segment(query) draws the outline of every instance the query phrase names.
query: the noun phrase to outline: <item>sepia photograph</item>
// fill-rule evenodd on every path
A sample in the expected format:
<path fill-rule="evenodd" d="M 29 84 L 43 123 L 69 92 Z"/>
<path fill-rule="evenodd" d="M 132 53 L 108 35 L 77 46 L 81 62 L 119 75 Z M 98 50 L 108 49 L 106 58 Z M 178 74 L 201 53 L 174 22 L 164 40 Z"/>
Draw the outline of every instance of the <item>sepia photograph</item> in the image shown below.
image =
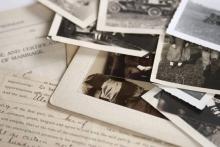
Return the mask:
<path fill-rule="evenodd" d="M 122 79 L 120 78 L 102 74 L 100 73 L 95 73 L 97 74 L 92 74 L 86 77 L 86 78 L 82 85 L 82 89 L 83 93 L 92 97 L 112 103 L 116 104 L 129 108 L 146 113 L 152 115 L 164 118 L 159 112 L 141 98 L 141 94 L 142 95 L 148 91 L 148 88 L 144 88 L 136 84 L 136 81 L 131 81 L 126 79 Z"/>
<path fill-rule="evenodd" d="M 117 60 L 117 56 L 125 56 L 122 58 L 128 58 L 129 63 L 124 66 L 136 65 L 140 65 L 148 67 L 148 65 L 139 63 L 135 60 L 130 60 L 131 57 L 124 55 L 118 55 L 102 51 L 97 51 L 82 47 L 80 47 L 69 66 L 56 90 L 49 101 L 51 105 L 73 112 L 77 113 L 109 123 L 156 139 L 164 142 L 170 143 L 174 141 L 177 146 L 183 145 L 192 144 L 192 140 L 178 129 L 155 109 L 142 99 L 141 96 L 148 91 L 153 88 L 152 84 L 146 81 L 136 80 L 132 77 L 128 78 L 127 74 L 119 74 L 121 69 L 117 71 Z M 175 136 L 182 139 L 175 139 L 171 136 Z M 126 69 L 122 72 L 126 73 Z"/>
<path fill-rule="evenodd" d="M 99 0 L 37 0 L 48 7 L 57 13 L 68 19 L 72 22 L 76 24 L 78 26 L 82 28 L 85 28 L 96 21 L 98 13 L 98 10 Z"/>
<path fill-rule="evenodd" d="M 180 3 L 180 7 L 177 10 L 168 28 L 167 33 L 183 39 L 186 40 L 193 42 L 200 45 L 214 49 L 218 51 L 220 51 L 220 9 L 220 1 L 218 0 L 212 0 L 212 2 L 209 1 L 211 0 L 185 0 Z"/>
<path fill-rule="evenodd" d="M 135 57 L 121 54 L 110 53 L 106 52 L 99 52 L 90 69 L 81 87 L 83 93 L 92 97 L 107 101 L 113 103 L 146 113 L 164 118 L 160 113 L 159 113 L 151 106 L 140 97 L 154 86 L 150 83 L 145 81 L 149 81 L 150 75 L 147 71 L 151 71 L 152 64 L 152 59 L 146 58 Z M 151 62 L 151 65 L 148 64 Z"/>
<path fill-rule="evenodd" d="M 209 100 L 214 97 L 214 94 L 206 93 L 195 91 L 188 90 L 184 89 L 180 89 L 166 86 L 160 85 L 158 85 L 160 88 L 174 96 L 178 98 L 200 110 L 203 110 L 206 106 Z"/>
<path fill-rule="evenodd" d="M 97 25 L 97 29 L 101 31 L 116 32 L 114 31 L 125 33 L 151 34 L 160 34 L 164 32 L 169 22 L 179 3 L 179 0 L 102 0 L 100 1 L 99 10 L 98 21 Z"/>
<path fill-rule="evenodd" d="M 158 47 L 153 68 L 153 73 L 151 77 L 151 81 L 157 83 L 172 87 L 190 90 L 203 92 L 216 94 L 220 94 L 220 65 L 219 52 L 205 47 L 171 36 L 166 35 L 164 39 L 164 43 Z"/>
<path fill-rule="evenodd" d="M 150 82 L 150 78 L 153 65 L 154 58 L 155 54 L 151 53 L 150 53 L 145 57 L 140 57 L 125 55 L 124 54 L 112 53 L 109 52 L 106 56 L 106 64 L 104 72 L 105 75 L 109 75 L 113 76 L 127 79 L 131 79 L 141 81 Z"/>
<path fill-rule="evenodd" d="M 91 25 L 85 29 L 82 29 L 78 27 L 73 23 L 66 19 L 61 17 L 58 15 L 56 15 L 53 24 L 51 28 L 52 32 L 51 36 L 54 40 L 67 43 L 90 48 L 95 49 L 119 53 L 124 54 L 137 56 L 142 57 L 146 55 L 150 52 L 155 52 L 156 50 L 159 38 L 159 35 L 141 34 L 128 34 L 107 32 L 97 31 L 96 28 L 96 22 L 92 25 Z"/>
<path fill-rule="evenodd" d="M 156 108 L 170 120 L 194 139 L 199 142 L 202 146 L 215 147 L 220 146 L 220 111 L 220 97 L 217 95 L 211 99 L 209 101 L 206 108 L 203 111 L 196 109 L 187 103 L 182 101 L 168 93 L 158 88 L 154 88 L 149 92 L 144 95 L 143 98 L 153 106 Z"/>

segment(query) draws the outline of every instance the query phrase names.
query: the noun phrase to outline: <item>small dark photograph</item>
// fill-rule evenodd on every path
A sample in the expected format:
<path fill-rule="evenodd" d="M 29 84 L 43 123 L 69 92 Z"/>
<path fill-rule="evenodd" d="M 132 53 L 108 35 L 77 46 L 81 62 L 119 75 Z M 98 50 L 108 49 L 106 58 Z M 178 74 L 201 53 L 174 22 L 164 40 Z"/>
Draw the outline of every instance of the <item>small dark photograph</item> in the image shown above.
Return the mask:
<path fill-rule="evenodd" d="M 128 79 L 132 79 L 142 81 L 150 82 L 150 78 L 153 64 L 154 58 L 155 55 L 150 53 L 145 57 L 138 57 L 120 54 L 113 53 L 109 53 L 107 59 L 107 61 L 104 74 Z"/>
<path fill-rule="evenodd" d="M 163 118 L 165 117 L 149 104 L 140 97 L 145 93 L 146 93 L 146 90 L 138 85 L 125 79 L 114 77 L 108 75 L 100 74 L 92 74 L 87 77 L 84 82 L 82 86 L 82 90 L 84 94 L 113 103 L 123 106 L 146 113 Z"/>
<path fill-rule="evenodd" d="M 183 119 L 185 121 L 192 127 L 203 135 L 216 145 L 220 147 L 220 101 L 219 96 L 215 96 L 214 98 L 210 100 L 206 108 L 205 109 L 201 111 L 184 102 L 173 96 L 163 91 L 161 91 L 161 92 L 154 96 L 155 97 L 159 99 L 158 108 L 158 109 L 177 115 Z"/>
<path fill-rule="evenodd" d="M 157 45 L 159 36 L 158 35 L 138 34 L 129 34 L 117 33 L 107 32 L 97 31 L 96 28 L 96 23 L 95 23 L 87 28 L 86 29 L 82 29 L 76 26 L 75 24 L 64 18 L 63 18 L 59 29 L 57 35 L 60 36 L 64 37 L 81 41 L 90 42 L 96 44 L 115 47 L 137 50 L 143 50 L 151 52 L 156 50 Z"/>
<path fill-rule="evenodd" d="M 202 46 L 185 41 L 181 39 L 170 36 L 167 36 L 162 51 L 160 62 L 158 66 L 156 78 L 164 81 L 191 86 L 203 88 L 213 89 L 220 90 L 220 63 L 219 52 Z"/>

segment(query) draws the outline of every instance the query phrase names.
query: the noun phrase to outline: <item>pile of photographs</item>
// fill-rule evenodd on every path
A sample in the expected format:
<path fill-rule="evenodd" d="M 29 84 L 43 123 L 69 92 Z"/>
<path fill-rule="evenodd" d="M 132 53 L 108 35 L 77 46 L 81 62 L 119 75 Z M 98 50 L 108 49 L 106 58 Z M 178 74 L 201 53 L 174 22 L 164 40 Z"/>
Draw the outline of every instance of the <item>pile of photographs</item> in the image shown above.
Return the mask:
<path fill-rule="evenodd" d="M 176 131 L 176 127 L 197 142 L 197 146 L 213 147 L 220 146 L 220 95 L 220 52 L 220 0 L 169 0 L 39 0 L 39 2 L 56 12 L 52 25 L 48 34 L 48 38 L 55 41 L 79 46 L 78 50 L 50 100 L 50 104 L 55 108 L 63 109 L 78 113 L 134 131 L 153 138 L 179 146 L 189 146 L 190 140 L 184 139 L 186 137 Z"/>

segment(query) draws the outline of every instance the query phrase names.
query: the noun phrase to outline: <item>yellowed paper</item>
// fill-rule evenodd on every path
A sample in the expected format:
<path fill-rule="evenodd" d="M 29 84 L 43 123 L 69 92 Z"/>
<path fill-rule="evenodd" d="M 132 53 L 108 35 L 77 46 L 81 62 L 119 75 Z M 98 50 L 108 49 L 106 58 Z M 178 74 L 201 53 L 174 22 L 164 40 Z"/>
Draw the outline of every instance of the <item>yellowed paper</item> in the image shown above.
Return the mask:
<path fill-rule="evenodd" d="M 45 39 L 39 38 L 41 39 L 36 39 L 28 40 L 15 44 L 7 46 L 1 46 L 0 49 L 0 66 L 1 70 L 6 72 L 11 71 L 22 74 L 26 77 L 34 76 L 40 76 L 44 77 L 45 76 L 49 78 L 50 79 L 59 79 L 65 70 L 66 68 L 66 54 L 65 45 L 60 43 L 58 43 Z"/>
<path fill-rule="evenodd" d="M 10 44 L 14 43 L 18 43 L 24 40 L 33 39 L 43 37 L 45 37 L 48 33 L 53 16 L 54 13 L 40 4 L 36 3 L 29 6 L 24 7 L 11 10 L 3 12 L 0 13 L 0 46 L 10 45 Z"/>
<path fill-rule="evenodd" d="M 151 138 L 146 139 L 127 134 L 119 130 L 103 124 L 99 124 L 84 118 L 63 113 L 54 110 L 47 107 L 47 102 L 49 97 L 52 93 L 56 85 L 56 82 L 52 82 L 39 79 L 35 80 L 25 79 L 19 76 L 1 75 L 0 78 L 1 85 L 0 100 L 0 146 L 14 147 L 15 146 L 33 146 L 46 147 L 50 146 L 57 147 L 71 147 L 75 146 L 96 147 L 103 147 L 101 146 L 110 147 L 151 147 L 174 146 L 163 142 L 157 141 Z"/>

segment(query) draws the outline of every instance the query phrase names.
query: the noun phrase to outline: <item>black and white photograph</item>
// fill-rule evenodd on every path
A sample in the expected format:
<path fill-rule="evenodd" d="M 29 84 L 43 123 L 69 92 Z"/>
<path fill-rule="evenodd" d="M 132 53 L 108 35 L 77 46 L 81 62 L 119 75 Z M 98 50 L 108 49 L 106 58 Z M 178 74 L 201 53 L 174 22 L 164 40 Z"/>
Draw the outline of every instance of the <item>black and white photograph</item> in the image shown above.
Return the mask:
<path fill-rule="evenodd" d="M 150 52 L 155 52 L 156 50 L 159 38 L 159 35 L 141 34 L 129 34 L 117 33 L 107 32 L 97 31 L 96 28 L 96 22 L 85 29 L 82 29 L 78 27 L 73 23 L 66 19 L 58 16 L 57 14 L 56 16 L 51 29 L 53 33 L 49 35 L 51 35 L 52 39 L 57 41 L 64 42 L 71 44 L 87 47 L 89 48 L 107 51 L 120 53 L 122 54 L 133 55 L 141 57 L 146 55 Z"/>
<path fill-rule="evenodd" d="M 196 108 L 200 110 L 203 110 L 206 106 L 209 100 L 214 97 L 214 94 L 207 93 L 195 91 L 188 90 L 175 88 L 161 85 L 158 85 L 160 88 L 182 100 L 187 103 L 188 103 Z"/>
<path fill-rule="evenodd" d="M 50 104 L 63 109 L 90 117 L 127 129 L 140 133 L 164 142 L 170 143 L 174 141 L 177 146 L 192 144 L 192 140 L 186 135 L 178 129 L 155 109 L 142 99 L 141 96 L 154 87 L 150 82 L 142 81 L 143 77 L 141 76 L 142 72 L 138 75 L 140 80 L 136 80 L 136 76 L 130 77 L 126 70 L 130 68 L 136 72 L 134 65 L 136 66 L 140 65 L 148 69 L 148 64 L 143 64 L 143 58 L 138 61 L 132 57 L 124 55 L 93 50 L 86 48 L 80 47 L 69 66 L 56 90 L 50 100 Z M 122 65 L 118 65 L 118 60 L 124 61 L 119 64 L 125 64 L 126 68 L 122 68 Z M 178 139 L 171 137 L 175 135 Z M 146 61 L 149 60 L 146 56 Z"/>
<path fill-rule="evenodd" d="M 102 0 L 100 1 L 99 10 L 98 21 L 97 25 L 97 29 L 101 31 L 116 32 L 128 33 L 149 34 L 160 34 L 164 32 L 169 22 L 179 3 L 179 0 Z"/>
<path fill-rule="evenodd" d="M 216 94 L 220 94 L 220 65 L 219 52 L 203 46 L 199 45 L 168 35 L 164 38 L 163 45 L 159 45 L 156 55 L 151 78 L 151 81 L 157 83 L 172 87 L 190 90 L 203 92 Z"/>
<path fill-rule="evenodd" d="M 37 0 L 42 3 L 51 9 L 69 20 L 74 23 L 78 26 L 82 28 L 85 28 L 96 21 L 98 13 L 98 10 L 99 0 Z"/>
<path fill-rule="evenodd" d="M 209 101 L 206 108 L 202 111 L 201 112 L 189 106 L 188 104 L 181 101 L 169 94 L 164 92 L 160 92 L 154 97 L 159 98 L 158 108 L 162 111 L 168 112 L 176 115 L 182 118 L 185 122 L 196 130 L 212 142 L 217 146 L 220 146 L 220 101 L 219 96 L 215 97 Z"/>
<path fill-rule="evenodd" d="M 210 3 L 210 0 L 185 0 L 181 2 L 179 7 L 176 12 L 167 30 L 167 33 L 183 39 L 186 40 L 193 42 L 200 45 L 214 49 L 220 52 L 220 1 L 218 0 L 212 0 Z"/>
<path fill-rule="evenodd" d="M 215 147 L 220 146 L 220 97 L 217 95 L 211 99 L 210 99 L 208 103 L 204 110 L 199 110 L 185 102 L 180 100 L 174 96 L 158 88 L 154 88 L 148 93 L 147 93 L 143 96 L 145 100 L 151 104 L 156 108 L 170 120 L 176 125 L 196 140 L 203 146 Z"/>

